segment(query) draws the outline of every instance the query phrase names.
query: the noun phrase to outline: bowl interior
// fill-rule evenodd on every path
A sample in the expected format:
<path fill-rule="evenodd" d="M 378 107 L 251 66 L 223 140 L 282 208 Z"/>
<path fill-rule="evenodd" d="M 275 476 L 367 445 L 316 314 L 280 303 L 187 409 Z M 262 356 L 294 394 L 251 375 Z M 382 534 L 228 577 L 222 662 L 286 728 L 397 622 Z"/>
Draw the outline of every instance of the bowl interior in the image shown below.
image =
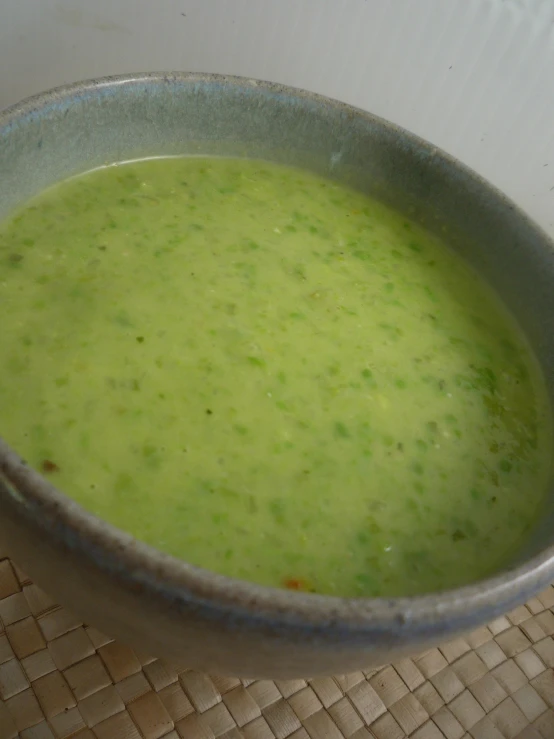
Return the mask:
<path fill-rule="evenodd" d="M 543 367 L 552 407 L 554 403 L 554 251 L 548 238 L 499 193 L 455 161 L 419 139 L 382 120 L 319 96 L 248 80 L 199 75 L 147 75 L 125 80 L 105 80 L 48 93 L 0 116 L 0 148 L 3 174 L 0 180 L 0 219 L 9 213 L 11 209 L 53 183 L 67 177 L 112 162 L 153 156 L 192 155 L 255 157 L 303 167 L 351 185 L 382 200 L 439 235 L 479 271 L 515 315 Z M 554 544 L 554 488 L 544 515 L 522 550 L 515 556 L 518 563 Z"/>

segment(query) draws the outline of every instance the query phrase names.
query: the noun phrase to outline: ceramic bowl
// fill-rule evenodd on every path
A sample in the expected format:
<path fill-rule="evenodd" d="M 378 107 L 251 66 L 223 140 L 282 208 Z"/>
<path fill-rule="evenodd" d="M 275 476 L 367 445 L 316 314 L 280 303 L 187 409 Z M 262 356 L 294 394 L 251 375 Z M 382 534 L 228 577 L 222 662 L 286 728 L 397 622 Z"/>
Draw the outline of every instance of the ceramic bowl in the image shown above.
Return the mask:
<path fill-rule="evenodd" d="M 518 319 L 533 346 L 546 375 L 550 397 L 554 399 L 554 250 L 551 241 L 500 193 L 452 158 L 407 132 L 372 115 L 309 93 L 248 79 L 185 73 L 136 75 L 75 84 L 37 96 L 0 114 L 0 219 L 18 204 L 56 181 L 103 164 L 148 156 L 205 154 L 256 157 L 292 164 L 344 181 L 391 204 L 432 231 L 437 232 L 492 284 Z M 83 510 L 22 461 L 2 442 L 0 446 L 0 536 L 9 553 L 39 584 L 88 623 L 155 656 L 175 658 L 195 669 L 251 677 L 300 677 L 336 673 L 384 663 L 435 644 L 489 620 L 523 602 L 554 579 L 554 499 L 529 541 L 505 571 L 469 587 L 420 597 L 389 599 L 344 599 L 282 591 L 233 580 L 195 567 L 143 544 Z"/>

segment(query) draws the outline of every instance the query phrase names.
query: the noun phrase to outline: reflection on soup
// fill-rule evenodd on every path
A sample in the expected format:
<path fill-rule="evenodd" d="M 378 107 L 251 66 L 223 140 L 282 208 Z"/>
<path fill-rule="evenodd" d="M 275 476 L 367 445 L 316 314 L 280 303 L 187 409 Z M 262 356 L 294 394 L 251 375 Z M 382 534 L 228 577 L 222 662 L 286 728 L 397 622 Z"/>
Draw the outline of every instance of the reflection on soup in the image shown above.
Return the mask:
<path fill-rule="evenodd" d="M 549 476 L 552 444 L 549 403 L 538 367 L 515 323 L 481 279 L 432 236 L 380 204 L 344 186 L 301 171 L 259 161 L 185 158 L 142 161 L 98 170 L 50 189 L 19 210 L 0 229 L 0 298 L 2 309 L 0 376 L 1 433 L 33 465 L 86 508 L 156 547 L 214 571 L 264 584 L 347 596 L 406 595 L 460 585 L 491 573 L 508 560 L 538 516 Z"/>

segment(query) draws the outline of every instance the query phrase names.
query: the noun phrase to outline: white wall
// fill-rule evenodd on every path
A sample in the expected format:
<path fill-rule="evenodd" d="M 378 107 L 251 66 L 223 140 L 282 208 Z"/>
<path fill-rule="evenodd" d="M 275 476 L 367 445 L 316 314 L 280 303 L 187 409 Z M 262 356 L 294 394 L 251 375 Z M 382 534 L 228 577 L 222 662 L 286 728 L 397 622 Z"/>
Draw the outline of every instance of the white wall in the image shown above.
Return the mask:
<path fill-rule="evenodd" d="M 307 88 L 365 107 L 416 132 L 453 153 L 510 194 L 554 235 L 554 2 L 546 0 L 94 0 L 0 0 L 0 108 L 28 95 L 63 82 L 120 72 L 179 69 L 223 72 L 263 78 Z"/>

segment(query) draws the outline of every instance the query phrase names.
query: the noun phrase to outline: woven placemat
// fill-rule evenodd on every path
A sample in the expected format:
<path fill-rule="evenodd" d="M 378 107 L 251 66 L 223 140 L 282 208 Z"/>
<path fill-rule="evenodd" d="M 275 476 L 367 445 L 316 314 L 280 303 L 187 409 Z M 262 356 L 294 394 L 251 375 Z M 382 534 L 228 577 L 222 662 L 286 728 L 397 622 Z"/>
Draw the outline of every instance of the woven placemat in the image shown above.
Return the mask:
<path fill-rule="evenodd" d="M 204 675 L 177 664 L 169 665 L 114 641 L 81 622 L 42 592 L 18 567 L 0 554 L 0 739 L 64 739 L 69 736 L 84 739 L 339 739 L 554 739 L 554 586 L 514 611 L 466 637 L 393 665 L 332 678 L 286 681 L 252 681 Z"/>

